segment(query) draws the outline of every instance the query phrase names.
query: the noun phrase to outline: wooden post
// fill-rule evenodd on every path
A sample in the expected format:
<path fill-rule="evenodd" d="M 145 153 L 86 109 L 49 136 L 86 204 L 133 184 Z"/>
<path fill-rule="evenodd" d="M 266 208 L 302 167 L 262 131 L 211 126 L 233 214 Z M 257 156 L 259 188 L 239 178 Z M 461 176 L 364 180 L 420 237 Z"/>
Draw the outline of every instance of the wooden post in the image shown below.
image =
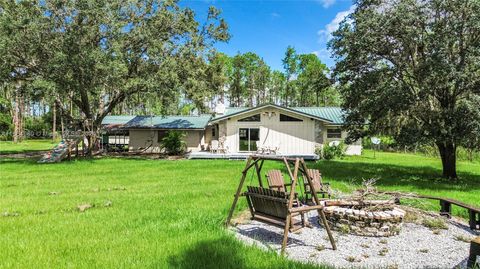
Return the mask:
<path fill-rule="evenodd" d="M 474 266 L 480 266 L 480 264 L 477 263 L 477 256 L 480 256 L 480 237 L 477 237 L 471 241 L 470 250 L 467 266 L 467 268 L 478 268 Z"/>
<path fill-rule="evenodd" d="M 480 213 L 477 213 L 476 211 L 469 209 L 469 225 L 472 230 L 478 229 L 477 226 L 478 225 L 480 225 L 480 219 L 477 219 L 477 215 L 478 216 L 480 217 Z"/>
<path fill-rule="evenodd" d="M 313 184 L 312 179 L 308 174 L 308 170 L 305 163 L 303 158 L 301 162 L 302 166 L 302 170 L 304 171 L 304 177 L 306 177 L 310 188 L 311 194 L 314 199 L 316 204 L 320 206 L 320 202 L 319 200 Z M 325 216 L 323 209 L 318 209 L 317 211 L 320 218 L 326 230 L 333 249 L 334 250 L 336 250 L 336 244 L 334 239 Z"/>
<path fill-rule="evenodd" d="M 451 216 L 451 203 L 447 201 L 441 200 L 440 201 L 440 207 L 441 205 L 440 215 L 445 216 L 448 218 L 452 217 Z"/>
<path fill-rule="evenodd" d="M 241 179 L 235 195 L 234 198 L 233 202 L 228 215 L 227 219 L 225 223 L 225 227 L 229 225 L 239 197 L 247 174 L 250 167 L 251 167 L 250 162 L 251 164 L 252 159 L 250 156 L 249 159 L 247 161 L 245 168 L 242 173 L 242 177 Z"/>
<path fill-rule="evenodd" d="M 263 187 L 263 185 L 261 175 L 261 169 L 263 165 L 264 160 L 261 160 L 260 167 L 257 162 L 256 164 L 255 162 L 255 166 L 257 177 L 259 182 L 259 186 L 262 187 Z"/>
<path fill-rule="evenodd" d="M 284 158 L 284 162 L 287 168 L 287 170 L 292 181 L 292 183 L 289 196 L 288 209 L 287 217 L 285 225 L 284 236 L 282 244 L 281 252 L 282 256 L 284 254 L 288 238 L 289 227 L 292 220 L 292 218 L 290 210 L 292 209 L 293 205 L 293 201 L 295 197 L 296 177 L 298 173 L 299 159 L 297 158 L 295 162 L 294 173 L 292 174 L 288 161 Z"/>

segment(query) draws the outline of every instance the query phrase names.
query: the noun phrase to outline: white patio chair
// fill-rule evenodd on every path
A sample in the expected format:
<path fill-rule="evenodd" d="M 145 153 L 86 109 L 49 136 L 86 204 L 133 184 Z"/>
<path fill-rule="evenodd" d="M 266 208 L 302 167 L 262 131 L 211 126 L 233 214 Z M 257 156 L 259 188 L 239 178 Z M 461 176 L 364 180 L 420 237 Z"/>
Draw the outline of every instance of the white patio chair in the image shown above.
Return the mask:
<path fill-rule="evenodd" d="M 210 146 L 210 151 L 211 153 L 215 153 L 218 152 L 219 148 L 219 141 L 217 140 L 212 140 Z"/>

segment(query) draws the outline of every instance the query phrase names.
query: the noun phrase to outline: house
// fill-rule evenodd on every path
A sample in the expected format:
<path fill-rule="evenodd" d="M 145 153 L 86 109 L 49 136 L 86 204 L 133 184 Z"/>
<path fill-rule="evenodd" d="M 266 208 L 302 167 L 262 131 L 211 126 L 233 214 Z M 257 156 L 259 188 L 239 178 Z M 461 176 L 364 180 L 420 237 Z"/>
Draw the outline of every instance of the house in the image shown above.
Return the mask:
<path fill-rule="evenodd" d="M 187 145 L 191 158 L 211 158 L 215 157 L 240 158 L 264 148 L 273 149 L 280 155 L 295 156 L 300 156 L 311 159 L 316 158 L 315 149 L 336 141 L 341 141 L 346 137 L 347 133 L 341 130 L 343 123 L 343 111 L 337 107 L 284 107 L 272 104 L 268 104 L 250 108 L 244 108 L 234 107 L 217 109 L 215 115 L 185 116 L 140 116 L 117 118 L 119 116 L 109 116 L 104 119 L 105 126 L 112 122 L 121 125 L 120 130 L 128 130 L 129 141 L 128 145 L 129 151 L 160 152 L 159 143 L 168 130 L 180 130 L 185 132 Z M 362 149 L 360 140 L 347 146 L 347 155 L 360 155 Z M 208 152 L 213 142 L 223 149 L 221 154 Z"/>

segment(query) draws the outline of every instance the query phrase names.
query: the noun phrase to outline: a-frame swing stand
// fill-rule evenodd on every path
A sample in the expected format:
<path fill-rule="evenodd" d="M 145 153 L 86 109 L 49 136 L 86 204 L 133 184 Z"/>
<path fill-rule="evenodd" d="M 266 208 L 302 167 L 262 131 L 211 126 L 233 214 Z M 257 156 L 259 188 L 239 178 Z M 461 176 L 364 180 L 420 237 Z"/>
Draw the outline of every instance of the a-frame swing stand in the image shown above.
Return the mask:
<path fill-rule="evenodd" d="M 285 223 L 281 254 L 284 253 L 290 229 L 290 225 L 292 222 L 292 214 L 301 211 L 317 210 L 321 221 L 326 230 L 333 249 L 336 250 L 336 245 L 324 213 L 323 208 L 315 191 L 313 186 L 312 179 L 307 172 L 307 167 L 303 158 L 293 158 L 258 155 L 253 155 L 248 158 L 245 168 L 242 172 L 242 176 L 226 221 L 225 226 L 229 225 L 237 203 L 239 198 L 242 194 L 242 189 L 248 172 L 251 168 L 255 168 L 256 173 L 260 187 L 263 187 L 261 176 L 261 170 L 265 160 L 278 161 L 284 163 L 288 172 L 288 174 L 291 179 L 291 190 L 289 194 L 287 217 Z M 317 205 L 293 208 L 293 206 L 295 195 L 295 189 L 298 180 L 299 172 L 301 173 L 302 177 L 308 181 L 310 192 L 316 204 Z M 293 172 L 292 169 L 292 164 L 293 166 Z"/>

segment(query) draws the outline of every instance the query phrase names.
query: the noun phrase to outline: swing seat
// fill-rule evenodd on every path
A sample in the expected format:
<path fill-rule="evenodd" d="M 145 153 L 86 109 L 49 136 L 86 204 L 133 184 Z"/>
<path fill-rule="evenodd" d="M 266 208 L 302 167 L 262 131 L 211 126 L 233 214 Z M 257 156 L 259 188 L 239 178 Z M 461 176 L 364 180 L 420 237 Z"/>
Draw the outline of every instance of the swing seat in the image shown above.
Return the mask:
<path fill-rule="evenodd" d="M 289 212 L 288 206 L 289 198 L 287 192 L 277 191 L 261 187 L 247 186 L 248 191 L 243 194 L 247 198 L 247 202 L 253 219 L 258 221 L 276 226 L 282 228 L 286 226 L 287 217 Z M 291 221 L 288 229 L 292 232 L 309 225 L 305 220 L 304 211 L 300 211 L 298 212 L 291 213 Z M 293 218 L 300 215 L 300 220 Z M 299 208 L 294 208 L 298 210 Z"/>

